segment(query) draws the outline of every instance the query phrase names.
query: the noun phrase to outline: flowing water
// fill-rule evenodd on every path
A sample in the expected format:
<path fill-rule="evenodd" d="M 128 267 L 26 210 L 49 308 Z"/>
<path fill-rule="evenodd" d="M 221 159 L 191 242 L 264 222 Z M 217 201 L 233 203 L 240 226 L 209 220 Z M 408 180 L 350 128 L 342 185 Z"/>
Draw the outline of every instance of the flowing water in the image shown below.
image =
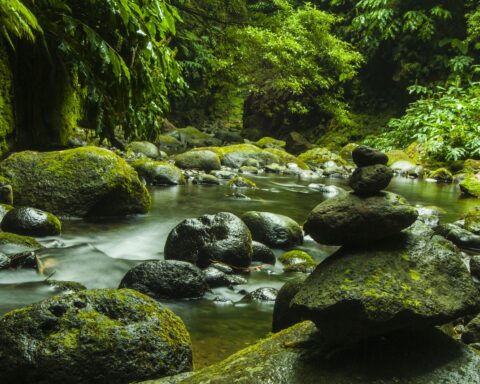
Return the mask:
<path fill-rule="evenodd" d="M 163 258 L 163 249 L 168 234 L 172 228 L 185 218 L 226 211 L 238 214 L 251 210 L 268 211 L 286 215 L 301 223 L 305 221 L 309 211 L 329 196 L 317 190 L 311 183 L 333 184 L 345 187 L 343 180 L 331 179 L 317 179 L 303 180 L 287 176 L 251 176 L 260 189 L 244 193 L 247 196 L 235 196 L 224 186 L 208 186 L 192 185 L 151 189 L 153 202 L 150 214 L 111 221 L 91 222 L 79 220 L 64 221 L 62 236 L 43 241 L 48 248 L 39 252 L 41 260 L 54 279 L 80 282 L 89 288 L 116 287 L 128 269 L 145 260 Z M 260 287 L 280 287 L 295 274 L 283 274 L 280 264 L 252 272 L 247 276 L 248 284 L 237 287 L 234 291 L 226 288 L 216 289 L 201 300 L 163 302 L 183 319 L 192 337 L 196 368 L 218 361 L 262 337 L 270 331 L 273 304 L 234 304 L 243 296 L 238 291 L 242 289 L 250 291 Z M 440 207 L 442 221 L 449 222 L 456 220 L 467 210 L 479 201 L 474 199 L 462 199 L 457 185 L 441 185 L 395 177 L 388 190 L 404 195 L 414 205 Z M 45 277 L 30 271 L 0 272 L 0 314 L 37 301 L 55 294 L 54 289 L 41 283 Z M 305 245 L 297 248 L 306 250 L 319 261 L 335 251 L 335 247 L 320 246 L 307 238 Z M 218 297 L 224 300 L 213 300 Z"/>

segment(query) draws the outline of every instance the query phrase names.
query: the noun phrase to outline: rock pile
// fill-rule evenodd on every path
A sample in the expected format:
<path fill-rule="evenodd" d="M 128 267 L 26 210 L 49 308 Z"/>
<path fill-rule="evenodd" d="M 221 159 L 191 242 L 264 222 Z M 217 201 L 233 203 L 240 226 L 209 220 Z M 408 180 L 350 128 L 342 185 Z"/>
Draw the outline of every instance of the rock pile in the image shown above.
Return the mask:
<path fill-rule="evenodd" d="M 342 245 L 364 243 L 379 240 L 398 233 L 413 224 L 417 218 L 418 212 L 401 197 L 392 193 L 382 191 L 389 183 L 393 175 L 392 170 L 385 165 L 388 161 L 388 157 L 384 154 L 369 147 L 359 146 L 352 153 L 352 158 L 358 167 L 353 173 L 349 181 L 353 192 L 327 200 L 318 205 L 310 214 L 304 226 L 304 231 L 319 243 L 330 245 Z"/>

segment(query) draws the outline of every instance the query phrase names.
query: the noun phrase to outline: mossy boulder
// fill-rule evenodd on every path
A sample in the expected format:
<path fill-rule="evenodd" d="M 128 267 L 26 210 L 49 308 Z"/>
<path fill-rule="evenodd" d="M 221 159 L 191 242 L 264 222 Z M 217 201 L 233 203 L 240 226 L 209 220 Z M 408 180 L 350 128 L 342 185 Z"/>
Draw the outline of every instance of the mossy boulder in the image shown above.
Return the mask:
<path fill-rule="evenodd" d="M 32 251 L 44 248 L 38 241 L 31 237 L 19 235 L 11 233 L 4 232 L 0 232 L 0 252 L 9 255 L 16 254 L 28 251 Z"/>
<path fill-rule="evenodd" d="M 60 215 L 83 217 L 90 216 L 118 216 L 130 214 L 146 213 L 150 206 L 151 199 L 149 193 L 138 177 L 134 169 L 118 156 L 109 150 L 93 147 L 83 147 L 68 150 L 42 153 L 30 151 L 19 152 L 11 155 L 7 159 L 0 163 L 0 175 L 7 177 L 10 181 L 15 194 L 15 205 L 20 206 L 30 206 Z"/>
<path fill-rule="evenodd" d="M 480 172 L 480 160 L 470 159 L 468 159 L 464 161 L 463 168 L 462 170 L 467 173 L 476 173 Z"/>
<path fill-rule="evenodd" d="M 174 137 L 179 141 L 185 146 L 190 148 L 210 146 L 218 145 L 222 142 L 220 140 L 215 138 L 207 133 L 199 130 L 194 127 L 191 126 L 183 128 L 178 128 L 167 135 Z"/>
<path fill-rule="evenodd" d="M 314 148 L 307 151 L 299 155 L 298 159 L 308 164 L 311 164 L 319 166 L 329 161 L 333 161 L 338 165 L 345 165 L 348 163 L 341 156 L 337 154 L 332 152 L 328 149 L 323 147 L 317 147 L 319 148 Z"/>
<path fill-rule="evenodd" d="M 299 272 L 308 273 L 313 271 L 317 265 L 317 264 L 311 255 L 304 251 L 298 250 L 291 250 L 281 255 L 278 260 L 284 265 L 284 272 Z"/>
<path fill-rule="evenodd" d="M 480 357 L 474 350 L 452 339 L 437 329 L 429 329 L 417 332 L 413 331 L 398 332 L 382 338 L 375 338 L 361 343 L 353 348 L 341 349 L 326 355 L 322 335 L 311 322 L 306 321 L 267 338 L 234 354 L 221 362 L 192 373 L 152 381 L 148 384 L 251 384 L 317 384 L 321 383 L 336 384 L 399 384 L 434 384 L 480 383 Z"/>
<path fill-rule="evenodd" d="M 219 157 L 213 151 L 207 150 L 201 150 L 197 151 L 189 151 L 179 155 L 175 156 L 175 165 L 183 169 L 195 169 L 202 170 L 206 172 L 209 172 L 213 170 L 220 170 L 221 166 Z"/>
<path fill-rule="evenodd" d="M 388 156 L 384 153 L 373 148 L 366 146 L 362 145 L 355 148 L 352 152 L 352 158 L 355 164 L 359 167 L 364 167 L 376 165 L 386 165 L 388 162 Z"/>
<path fill-rule="evenodd" d="M 141 178 L 143 178 L 148 185 L 182 185 L 186 183 L 185 178 L 181 170 L 174 165 L 167 162 L 163 162 L 146 159 L 140 159 L 133 162 L 131 165 L 137 172 Z"/>
<path fill-rule="evenodd" d="M 476 206 L 468 211 L 465 216 L 465 219 L 464 228 L 469 231 L 475 234 L 476 235 L 480 235 L 480 207 Z"/>
<path fill-rule="evenodd" d="M 250 265 L 252 254 L 252 240 L 250 232 L 245 224 L 236 216 L 227 212 L 221 212 L 215 215 L 205 215 L 198 218 L 193 218 L 187 219 L 178 224 L 169 234 L 164 249 L 165 260 L 177 260 L 186 261 L 205 269 L 211 263 L 220 262 L 236 268 L 244 268 Z"/>
<path fill-rule="evenodd" d="M 286 146 L 286 142 L 282 140 L 280 140 L 270 137 L 263 137 L 255 143 L 258 147 L 263 148 L 285 148 Z"/>
<path fill-rule="evenodd" d="M 201 270 L 193 264 L 186 262 L 174 260 L 152 260 L 140 264 L 129 270 L 123 278 L 120 284 L 120 288 L 130 288 L 157 299 L 169 299 L 198 298 L 202 297 L 206 292 L 208 287 L 204 276 Z"/>
<path fill-rule="evenodd" d="M 253 239 L 273 248 L 279 248 L 283 249 L 298 245 L 303 243 L 303 230 L 297 222 L 286 216 L 268 212 L 250 211 L 243 214 L 241 218 L 245 223 L 251 232 Z"/>
<path fill-rule="evenodd" d="M 290 327 L 302 321 L 302 319 L 298 313 L 291 310 L 290 305 L 291 301 L 302 287 L 306 278 L 306 274 L 292 279 L 286 282 L 279 291 L 275 302 L 272 323 L 272 332 L 278 332 Z"/>
<path fill-rule="evenodd" d="M 155 142 L 157 146 L 158 144 L 159 149 L 164 151 L 168 153 L 175 153 L 180 151 L 184 146 L 181 142 L 174 137 L 173 136 L 165 135 L 159 135 L 158 137 L 157 135 Z"/>
<path fill-rule="evenodd" d="M 1 229 L 4 231 L 22 235 L 38 237 L 55 236 L 61 234 L 61 222 L 55 215 L 35 208 L 23 207 L 19 207 L 8 210 L 1 223 Z"/>
<path fill-rule="evenodd" d="M 389 239 L 380 243 L 359 248 L 343 247 L 319 265 L 306 281 L 291 303 L 292 310 L 297 311 L 304 319 L 313 320 L 332 345 L 350 344 L 361 339 L 406 328 L 415 329 L 444 324 L 463 316 L 477 313 L 480 308 L 480 296 L 460 253 L 444 240 L 415 235 L 407 231 L 394 238 Z"/>
<path fill-rule="evenodd" d="M 8 204 L 0 204 L 0 224 L 6 214 L 11 210 L 13 209 L 13 206 Z"/>
<path fill-rule="evenodd" d="M 466 177 L 459 185 L 460 185 L 461 192 L 465 195 L 480 198 L 480 173 L 476 174 L 471 174 Z"/>
<path fill-rule="evenodd" d="M 280 159 L 282 164 L 287 164 L 291 163 L 295 164 L 301 169 L 305 170 L 309 170 L 310 168 L 305 162 L 301 160 L 297 157 L 289 153 L 284 150 L 275 148 L 267 148 L 263 151 L 265 151 L 272 154 L 276 156 Z"/>
<path fill-rule="evenodd" d="M 450 241 L 459 247 L 467 249 L 475 250 L 480 251 L 480 235 L 477 235 L 461 227 L 454 224 L 442 224 L 435 228 L 436 232 Z"/>
<path fill-rule="evenodd" d="M 229 180 L 226 185 L 230 188 L 239 189 L 256 189 L 257 187 L 255 183 L 249 179 L 244 177 L 239 176 L 235 176 L 235 177 Z"/>
<path fill-rule="evenodd" d="M 154 144 L 146 141 L 136 141 L 129 143 L 127 146 L 127 150 L 130 150 L 135 153 L 142 154 L 148 158 L 153 159 L 158 159 L 161 157 L 159 148 Z"/>
<path fill-rule="evenodd" d="M 387 192 L 380 192 L 376 195 L 368 197 L 360 197 L 353 193 L 343 195 L 324 201 L 312 210 L 304 226 L 304 231 L 320 244 L 333 245 L 353 245 L 370 242 L 394 235 L 413 224 L 418 216 L 417 210 L 408 204 L 406 200 L 395 194 Z"/>
<path fill-rule="evenodd" d="M 223 264 L 215 263 L 203 270 L 203 272 L 207 283 L 210 288 L 223 287 L 230 287 L 243 284 L 247 284 L 247 280 L 242 277 L 238 275 L 233 273 L 234 270 Z"/>
<path fill-rule="evenodd" d="M 448 169 L 444 168 L 439 168 L 429 174 L 429 178 L 436 180 L 437 182 L 446 183 L 452 183 L 453 181 L 453 176 L 451 172 Z"/>
<path fill-rule="evenodd" d="M 82 291 L 73 294 L 53 297 L 31 306 L 9 312 L 0 319 L 0 380 L 4 383 L 127 383 L 166 376 L 192 370 L 192 355 L 190 337 L 182 321 L 171 311 L 154 300 L 135 291 L 126 289 L 120 290 L 102 289 Z"/>
<path fill-rule="evenodd" d="M 344 146 L 343 146 L 339 152 L 339 155 L 344 159 L 350 162 L 354 161 L 353 160 L 352 156 L 352 152 L 359 146 L 359 144 L 353 143 L 349 143 Z"/>

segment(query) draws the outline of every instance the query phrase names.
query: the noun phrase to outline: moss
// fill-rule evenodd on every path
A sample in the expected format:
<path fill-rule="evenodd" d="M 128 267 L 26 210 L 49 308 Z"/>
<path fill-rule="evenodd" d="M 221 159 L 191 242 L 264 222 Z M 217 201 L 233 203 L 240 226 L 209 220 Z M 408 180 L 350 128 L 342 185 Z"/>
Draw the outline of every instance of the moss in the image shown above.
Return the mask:
<path fill-rule="evenodd" d="M 79 81 L 77 72 L 73 71 L 71 75 L 71 81 L 66 83 L 63 92 L 63 100 L 60 105 L 59 109 L 60 125 L 58 136 L 59 144 L 62 146 L 67 146 L 70 138 L 73 136 L 78 125 L 78 121 L 82 118 L 83 110 L 82 96 L 81 95 Z"/>
<path fill-rule="evenodd" d="M 282 264 L 289 265 L 296 263 L 300 260 L 304 262 L 312 263 L 315 264 L 315 262 L 312 256 L 311 256 L 306 252 L 299 250 L 294 250 L 283 253 L 278 259 Z"/>
<path fill-rule="evenodd" d="M 0 156 L 2 156 L 9 152 L 10 148 L 9 138 L 13 133 L 15 129 L 15 123 L 13 101 L 13 91 L 12 80 L 13 76 L 11 71 L 7 52 L 3 45 L 2 41 L 0 41 Z"/>
<path fill-rule="evenodd" d="M 463 171 L 467 173 L 476 173 L 480 172 L 480 160 L 468 159 L 464 161 L 464 164 Z"/>
<path fill-rule="evenodd" d="M 477 206 L 469 210 L 465 216 L 465 226 L 464 224 L 465 229 L 475 234 L 479 235 L 480 233 L 480 207 L 478 206 Z"/>
<path fill-rule="evenodd" d="M 215 153 L 222 159 L 225 155 L 236 152 L 257 153 L 261 153 L 262 149 L 254 145 L 250 144 L 236 144 L 227 146 L 219 147 L 210 147 L 196 148 L 192 151 L 209 150 Z"/>
<path fill-rule="evenodd" d="M 453 180 L 453 176 L 451 172 L 448 169 L 444 168 L 440 168 L 430 173 L 429 177 L 436 180 L 440 182 L 451 183 Z"/>
<path fill-rule="evenodd" d="M 286 142 L 282 140 L 280 140 L 270 137 L 264 137 L 259 140 L 256 143 L 257 146 L 263 148 L 285 148 L 286 144 Z"/>
<path fill-rule="evenodd" d="M 408 161 L 414 164 L 416 164 L 415 160 L 411 158 L 408 154 L 401 150 L 393 150 L 386 152 L 386 153 L 389 159 L 387 165 L 390 166 L 397 162 L 398 161 Z"/>
<path fill-rule="evenodd" d="M 246 178 L 238 176 L 236 176 L 227 182 L 227 186 L 230 188 L 246 188 L 255 189 L 257 188 L 256 184 L 252 181 Z"/>
<path fill-rule="evenodd" d="M 180 145 L 180 143 L 175 137 L 168 135 L 158 135 L 155 141 L 158 145 Z"/>
<path fill-rule="evenodd" d="M 340 150 L 339 155 L 344 159 L 348 161 L 352 161 L 352 154 L 353 150 L 357 148 L 359 145 L 360 144 L 352 143 L 348 143 Z"/>
<path fill-rule="evenodd" d="M 297 164 L 299 168 L 306 170 L 309 170 L 310 168 L 306 163 L 295 156 L 283 150 L 274 148 L 266 148 L 265 151 L 273 154 L 282 160 L 282 162 L 286 164 L 291 163 Z"/>
<path fill-rule="evenodd" d="M 39 249 L 44 248 L 38 241 L 31 237 L 18 235 L 16 234 L 5 232 L 0 232 L 0 246 L 11 245 L 17 245 L 27 247 L 33 249 Z"/>
<path fill-rule="evenodd" d="M 460 188 L 463 194 L 474 197 L 480 198 L 480 180 L 478 176 L 476 175 L 471 174 L 466 177 L 460 184 Z"/>
<path fill-rule="evenodd" d="M 322 164 L 328 161 L 334 161 L 338 165 L 345 165 L 348 163 L 344 159 L 337 154 L 333 153 L 329 149 L 320 147 L 318 148 L 314 148 L 303 153 L 298 156 L 298 159 L 306 163 L 318 164 Z"/>

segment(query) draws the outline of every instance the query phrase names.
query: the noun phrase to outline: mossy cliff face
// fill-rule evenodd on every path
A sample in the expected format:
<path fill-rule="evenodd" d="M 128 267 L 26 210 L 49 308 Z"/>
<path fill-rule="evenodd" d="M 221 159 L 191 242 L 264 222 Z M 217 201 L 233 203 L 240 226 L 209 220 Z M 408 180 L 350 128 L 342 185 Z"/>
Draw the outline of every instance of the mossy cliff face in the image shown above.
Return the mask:
<path fill-rule="evenodd" d="M 12 75 L 7 53 L 5 48 L 0 41 L 0 156 L 4 155 L 9 151 L 10 147 L 8 140 L 13 133 L 15 128 L 15 123 L 13 109 L 13 98 Z"/>
<path fill-rule="evenodd" d="M 8 383 L 126 383 L 181 373 L 192 369 L 192 357 L 190 337 L 182 321 L 171 311 L 155 301 L 135 291 L 126 289 L 118 290 L 104 289 L 100 290 L 81 291 L 75 294 L 52 297 L 37 304 L 7 313 L 0 321 L 0 382 Z"/>
<path fill-rule="evenodd" d="M 41 209 L 59 215 L 64 215 L 84 217 L 89 216 L 113 216 L 131 214 L 146 213 L 150 205 L 150 195 L 139 179 L 137 173 L 122 159 L 110 151 L 104 149 L 92 147 L 83 147 L 69 150 L 41 153 L 30 151 L 15 153 L 0 163 L 0 175 L 9 179 L 14 190 L 15 202 L 16 206 L 29 206 Z"/>
<path fill-rule="evenodd" d="M 328 355 L 323 354 L 324 345 L 313 324 L 308 321 L 296 325 L 243 350 L 219 363 L 196 372 L 148 382 L 150 384 L 320 384 L 369 384 L 373 383 L 392 384 L 427 384 L 438 383 L 451 384 L 480 382 L 480 357 L 471 349 L 455 341 L 437 329 L 430 329 L 419 332 L 407 332 L 390 335 L 382 340 L 376 339 L 370 340 L 355 347 L 340 350 Z"/>

